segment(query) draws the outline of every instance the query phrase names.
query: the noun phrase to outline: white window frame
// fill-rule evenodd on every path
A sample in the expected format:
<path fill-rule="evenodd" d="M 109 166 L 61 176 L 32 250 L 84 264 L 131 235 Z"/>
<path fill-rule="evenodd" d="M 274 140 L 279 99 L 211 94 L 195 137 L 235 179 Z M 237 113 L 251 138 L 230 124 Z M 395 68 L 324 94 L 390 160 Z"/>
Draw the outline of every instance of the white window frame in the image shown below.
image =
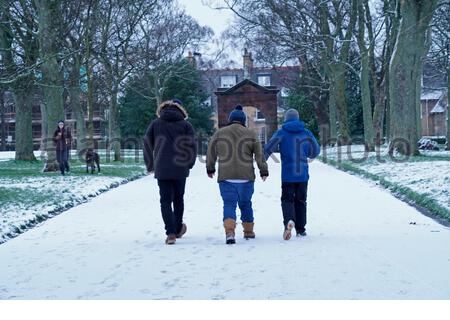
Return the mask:
<path fill-rule="evenodd" d="M 256 121 L 261 120 L 265 120 L 264 114 L 262 113 L 260 109 L 256 109 L 255 118 Z M 263 116 L 260 119 L 259 115 Z"/>
<path fill-rule="evenodd" d="M 271 75 L 269 74 L 259 74 L 258 76 L 257 74 L 257 79 L 258 85 L 263 86 L 270 86 L 271 84 Z M 262 80 L 263 78 L 264 80 L 264 81 Z"/>
<path fill-rule="evenodd" d="M 223 88 L 230 88 L 236 85 L 237 81 L 237 76 L 235 75 L 221 75 L 220 78 L 220 87 Z"/>

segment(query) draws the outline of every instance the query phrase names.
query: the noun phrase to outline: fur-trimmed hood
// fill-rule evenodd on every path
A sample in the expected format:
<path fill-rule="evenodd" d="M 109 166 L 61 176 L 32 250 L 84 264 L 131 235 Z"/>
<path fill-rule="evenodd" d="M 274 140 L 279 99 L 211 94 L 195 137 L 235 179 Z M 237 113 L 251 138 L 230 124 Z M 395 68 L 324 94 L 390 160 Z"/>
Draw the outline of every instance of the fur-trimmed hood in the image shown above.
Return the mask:
<path fill-rule="evenodd" d="M 180 104 L 171 100 L 169 100 L 162 102 L 158 107 L 155 114 L 159 117 L 161 117 L 161 112 L 164 108 L 171 107 L 175 107 L 181 111 L 185 120 L 188 119 L 188 114 L 185 108 Z"/>

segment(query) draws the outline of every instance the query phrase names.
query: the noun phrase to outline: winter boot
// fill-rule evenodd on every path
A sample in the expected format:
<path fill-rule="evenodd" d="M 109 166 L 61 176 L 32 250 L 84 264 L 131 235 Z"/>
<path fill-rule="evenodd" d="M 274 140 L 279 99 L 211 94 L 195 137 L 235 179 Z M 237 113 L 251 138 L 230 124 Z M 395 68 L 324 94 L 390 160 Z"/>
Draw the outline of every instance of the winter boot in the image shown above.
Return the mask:
<path fill-rule="evenodd" d="M 226 244 L 235 244 L 235 230 L 236 224 L 235 220 L 229 218 L 224 220 L 224 226 L 226 237 Z"/>
<path fill-rule="evenodd" d="M 254 223 L 252 222 L 244 222 L 242 223 L 243 227 L 244 237 L 246 239 L 253 239 L 255 238 L 255 234 L 253 230 L 254 226 Z"/>
<path fill-rule="evenodd" d="M 186 233 L 187 229 L 187 227 L 185 223 L 182 223 L 182 226 L 180 231 L 176 236 L 176 238 L 182 238 L 182 236 Z"/>
<path fill-rule="evenodd" d="M 286 226 L 283 235 L 283 239 L 285 240 L 289 240 L 291 237 L 291 233 L 294 228 L 295 228 L 295 224 L 294 221 L 290 220 L 289 221 Z"/>
<path fill-rule="evenodd" d="M 168 245 L 171 245 L 175 244 L 176 240 L 176 235 L 174 234 L 169 234 L 166 239 L 165 243 Z"/>

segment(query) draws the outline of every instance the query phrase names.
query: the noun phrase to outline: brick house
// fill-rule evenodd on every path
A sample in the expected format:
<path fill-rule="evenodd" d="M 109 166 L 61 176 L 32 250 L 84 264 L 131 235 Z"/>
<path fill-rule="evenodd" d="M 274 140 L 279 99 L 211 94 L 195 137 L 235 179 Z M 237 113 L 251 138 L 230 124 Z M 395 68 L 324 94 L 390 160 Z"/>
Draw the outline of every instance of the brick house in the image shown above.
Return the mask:
<path fill-rule="evenodd" d="M 3 109 L 2 120 L 0 124 L 2 130 L 1 130 L 5 137 L 6 143 L 5 150 L 14 150 L 15 140 L 15 115 L 14 98 L 12 92 L 4 90 L 2 99 L 3 105 Z M 42 116 L 40 106 L 43 100 L 41 95 L 39 92 L 34 94 L 34 100 L 32 108 L 32 122 L 33 142 L 35 150 L 39 149 L 42 136 Z M 93 118 L 94 136 L 94 140 L 98 142 L 103 141 L 105 135 L 107 123 L 106 124 L 105 114 L 106 106 L 97 102 L 94 106 Z M 75 116 L 71 110 L 69 97 L 64 105 L 66 126 L 70 128 L 73 136 L 73 147 L 76 147 L 76 123 Z M 85 111 L 85 116 L 86 124 L 87 126 L 86 103 L 86 96 L 82 93 L 80 97 L 81 103 Z M 55 130 L 57 124 L 54 124 Z"/>
<path fill-rule="evenodd" d="M 288 108 L 286 98 L 290 89 L 294 88 L 299 76 L 300 70 L 299 66 L 258 67 L 254 66 L 252 53 L 245 49 L 243 56 L 243 68 L 235 68 L 211 69 L 203 71 L 203 77 L 204 87 L 210 98 L 205 102 L 210 105 L 213 110 L 213 118 L 216 128 L 219 128 L 218 113 L 218 100 L 215 92 L 225 91 L 239 85 L 243 80 L 248 80 L 256 86 L 260 86 L 272 90 L 278 90 L 277 99 L 277 114 L 281 121 L 285 109 Z M 266 142 L 269 138 L 266 133 L 266 120 L 265 116 L 258 105 L 243 105 L 244 111 L 247 115 L 247 126 L 255 131 L 259 136 L 261 141 Z"/>

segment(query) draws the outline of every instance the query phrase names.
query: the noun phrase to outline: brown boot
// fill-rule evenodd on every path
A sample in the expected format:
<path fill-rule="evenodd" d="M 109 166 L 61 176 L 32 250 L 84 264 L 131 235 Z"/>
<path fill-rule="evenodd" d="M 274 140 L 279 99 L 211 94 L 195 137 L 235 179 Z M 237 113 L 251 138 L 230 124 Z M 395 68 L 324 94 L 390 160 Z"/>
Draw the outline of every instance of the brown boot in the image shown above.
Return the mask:
<path fill-rule="evenodd" d="M 176 235 L 174 234 L 169 234 L 166 239 L 165 243 L 168 245 L 171 245 L 175 244 L 176 240 Z"/>
<path fill-rule="evenodd" d="M 235 230 L 236 224 L 235 220 L 229 218 L 224 220 L 224 226 L 226 237 L 226 244 L 235 244 Z"/>
<path fill-rule="evenodd" d="M 253 239 L 255 238 L 255 234 L 253 230 L 254 226 L 254 223 L 252 222 L 244 222 L 242 223 L 243 227 L 244 237 L 246 239 Z"/>

